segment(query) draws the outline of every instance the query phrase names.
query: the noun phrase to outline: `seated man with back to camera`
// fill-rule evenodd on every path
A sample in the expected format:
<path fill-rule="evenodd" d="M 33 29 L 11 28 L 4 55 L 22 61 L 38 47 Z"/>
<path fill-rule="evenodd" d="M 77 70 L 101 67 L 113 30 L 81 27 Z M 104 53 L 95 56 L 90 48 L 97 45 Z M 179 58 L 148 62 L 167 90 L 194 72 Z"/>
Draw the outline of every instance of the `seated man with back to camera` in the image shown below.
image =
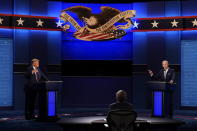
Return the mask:
<path fill-rule="evenodd" d="M 125 91 L 121 90 L 119 90 L 118 92 L 117 90 L 116 97 L 116 102 L 109 105 L 110 110 L 124 110 L 133 111 L 133 105 L 126 101 L 127 99 L 127 93 Z"/>
<path fill-rule="evenodd" d="M 127 99 L 127 93 L 125 91 L 121 90 L 118 90 L 116 94 L 116 101 L 117 102 L 110 104 L 110 110 L 107 115 L 106 120 L 110 131 L 118 131 L 122 130 L 127 131 L 133 131 L 135 127 L 133 126 L 135 125 L 134 123 L 137 117 L 137 113 L 134 111 L 133 110 L 133 105 L 126 101 Z"/>

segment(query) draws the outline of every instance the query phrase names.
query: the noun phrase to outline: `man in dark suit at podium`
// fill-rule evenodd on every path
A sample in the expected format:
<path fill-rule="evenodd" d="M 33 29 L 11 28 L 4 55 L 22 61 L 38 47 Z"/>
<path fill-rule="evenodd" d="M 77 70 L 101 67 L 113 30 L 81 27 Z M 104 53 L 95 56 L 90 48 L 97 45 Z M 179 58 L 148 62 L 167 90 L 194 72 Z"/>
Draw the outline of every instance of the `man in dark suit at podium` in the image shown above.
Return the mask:
<path fill-rule="evenodd" d="M 163 60 L 162 63 L 163 70 L 162 68 L 155 76 L 154 73 L 150 70 L 148 70 L 150 77 L 154 80 L 168 82 L 171 84 L 173 84 L 175 81 L 175 74 L 174 69 L 169 68 L 169 62 L 167 60 Z M 168 114 L 170 115 L 166 117 L 168 117 L 172 118 L 173 114 L 173 97 L 172 93 L 167 93 L 166 95 L 165 93 L 166 100 L 167 98 L 167 102 L 166 104 L 168 105 L 166 109 L 164 109 L 167 113 Z"/>
<path fill-rule="evenodd" d="M 37 59 L 32 59 L 32 64 L 31 66 L 27 68 L 27 70 L 25 74 L 25 76 L 27 80 L 26 84 L 25 85 L 25 90 L 24 88 L 25 92 L 25 118 L 28 120 L 33 119 L 35 118 L 34 114 L 35 104 L 36 99 L 38 95 L 38 91 L 37 89 L 38 87 L 40 82 L 48 80 L 48 79 L 44 73 L 39 69 L 39 60 Z"/>
<path fill-rule="evenodd" d="M 153 80 L 163 81 L 171 83 L 174 83 L 175 81 L 175 74 L 174 69 L 169 68 L 169 62 L 167 60 L 163 60 L 162 63 L 163 70 L 162 68 L 156 75 L 150 70 L 148 70 L 149 74 Z"/>
<path fill-rule="evenodd" d="M 117 90 L 116 97 L 116 102 L 109 105 L 111 111 L 112 110 L 119 110 L 117 109 L 124 110 L 128 110 L 132 111 L 133 109 L 133 105 L 129 103 L 126 101 L 127 97 L 127 93 L 125 91 L 121 90 L 119 90 L 118 92 Z"/>

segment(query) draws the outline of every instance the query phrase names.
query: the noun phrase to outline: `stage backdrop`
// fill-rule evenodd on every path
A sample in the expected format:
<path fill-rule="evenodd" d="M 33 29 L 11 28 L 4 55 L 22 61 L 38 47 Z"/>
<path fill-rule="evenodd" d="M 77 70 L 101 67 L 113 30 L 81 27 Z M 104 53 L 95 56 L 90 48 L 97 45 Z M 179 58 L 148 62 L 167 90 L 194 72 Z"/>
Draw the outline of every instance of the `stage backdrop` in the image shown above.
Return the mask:
<path fill-rule="evenodd" d="M 39 4 L 34 0 L 6 0 L 0 0 L 0 14 L 13 14 L 37 16 L 44 16 L 59 17 L 62 9 L 78 5 L 90 7 L 95 11 L 100 12 L 100 5 L 110 6 L 123 11 L 130 9 L 137 11 L 136 16 L 138 18 L 166 17 L 187 16 L 196 16 L 188 19 L 187 21 L 192 29 L 189 31 L 164 31 L 134 32 L 132 35 L 128 30 L 126 35 L 119 39 L 108 41 L 103 41 L 99 42 L 95 41 L 84 41 L 77 39 L 71 35 L 75 30 L 63 34 L 59 31 L 42 31 L 14 29 L 0 29 L 0 38 L 7 38 L 13 41 L 14 54 L 13 60 L 16 66 L 25 67 L 33 57 L 38 57 L 44 65 L 60 66 L 62 60 L 69 62 L 75 61 L 80 62 L 86 60 L 100 60 L 103 62 L 115 61 L 132 62 L 140 71 L 134 72 L 132 77 L 125 77 L 109 76 L 101 77 L 99 72 L 96 76 L 70 76 L 67 74 L 62 78 L 66 81 L 62 92 L 62 103 L 66 108 L 69 105 L 75 106 L 80 104 L 85 107 L 99 105 L 105 106 L 113 101 L 115 91 L 119 89 L 124 89 L 131 93 L 129 100 L 133 100 L 134 106 L 141 109 L 150 108 L 151 104 L 146 101 L 151 98 L 150 97 L 145 83 L 148 79 L 146 68 L 147 65 L 155 71 L 158 71 L 161 67 L 161 59 L 168 59 L 173 67 L 180 67 L 182 63 L 183 76 L 186 70 L 190 70 L 189 63 L 183 63 L 185 57 L 181 58 L 181 55 L 187 57 L 192 56 L 192 52 L 183 49 L 186 41 L 192 41 L 195 45 L 196 37 L 196 26 L 192 24 L 197 15 L 196 8 L 197 0 L 181 1 L 164 1 L 136 2 L 128 5 L 122 4 L 79 4 L 65 3 L 54 1 L 40 0 Z M 9 100 L 13 100 L 13 104 L 16 109 L 24 109 L 24 93 L 23 89 L 25 80 L 23 75 L 25 68 L 23 68 L 22 72 L 15 70 L 13 76 L 14 80 L 12 89 L 7 88 L 9 90 L 6 96 Z M 191 101 L 190 91 L 191 87 L 195 87 L 195 82 L 191 83 L 192 85 L 186 83 L 190 80 L 186 78 L 181 84 L 181 72 L 176 72 L 176 76 L 177 87 L 175 93 L 175 104 L 178 109 L 181 106 L 196 106 L 195 102 Z M 60 74 L 49 74 L 50 79 L 53 80 L 61 78 Z M 89 101 L 90 91 L 94 90 L 96 95 Z M 107 93 L 100 99 L 104 89 Z M 196 95 L 192 95 L 192 99 L 196 99 Z M 192 64 L 195 69 L 195 59 Z M 10 94 L 13 94 L 13 99 L 11 99 Z M 109 92 L 112 96 L 107 96 Z M 117 72 L 116 68 L 113 72 Z M 74 18 L 75 13 L 72 13 Z M 10 63 L 10 68 L 13 63 Z M 185 55 L 183 52 L 187 51 Z M 193 75 L 191 72 L 190 77 Z M 72 26 L 69 27 L 74 29 Z"/>
<path fill-rule="evenodd" d="M 132 95 L 132 78 L 131 74 L 132 64 L 132 36 L 131 27 L 127 29 L 120 29 L 125 33 L 124 36 L 117 38 L 113 40 L 109 39 L 102 39 L 98 41 L 99 36 L 96 40 L 93 39 L 94 35 L 88 38 L 83 40 L 75 38 L 73 35 L 77 30 L 73 26 L 73 25 L 68 22 L 66 23 L 70 25 L 70 29 L 63 33 L 62 38 L 63 39 L 62 46 L 62 64 L 63 78 L 65 83 L 64 88 L 63 105 L 67 107 L 71 106 L 78 107 L 108 107 L 107 105 L 115 101 L 115 92 L 120 89 L 125 89 L 128 93 L 129 99 L 127 100 L 131 101 Z M 91 9 L 93 14 L 97 14 L 102 12 L 101 7 L 106 6 L 109 8 L 114 8 L 120 10 L 121 12 L 129 10 L 132 10 L 132 4 L 94 4 L 72 3 L 65 3 L 62 5 L 62 9 L 66 9 L 70 7 L 79 6 L 87 7 Z M 81 20 L 79 18 L 77 14 L 72 12 L 67 11 L 67 13 L 83 27 L 85 23 Z M 123 24 L 119 22 L 119 25 L 125 25 L 127 22 Z"/>

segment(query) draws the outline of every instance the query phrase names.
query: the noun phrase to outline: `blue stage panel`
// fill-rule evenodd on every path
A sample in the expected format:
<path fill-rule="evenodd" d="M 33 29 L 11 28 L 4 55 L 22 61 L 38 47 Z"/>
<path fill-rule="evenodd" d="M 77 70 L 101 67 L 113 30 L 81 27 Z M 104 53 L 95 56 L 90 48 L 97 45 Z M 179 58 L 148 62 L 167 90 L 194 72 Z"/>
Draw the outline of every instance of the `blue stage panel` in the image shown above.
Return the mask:
<path fill-rule="evenodd" d="M 48 93 L 48 116 L 55 116 L 56 114 L 56 92 L 55 91 L 51 91 L 49 92 Z"/>
<path fill-rule="evenodd" d="M 181 105 L 184 106 L 197 106 L 197 70 L 197 50 L 197 40 L 183 40 L 181 44 Z"/>
<path fill-rule="evenodd" d="M 154 116 L 162 116 L 162 110 L 163 112 L 162 107 L 163 109 L 162 104 L 162 92 L 159 91 L 155 92 L 154 93 L 154 114 L 153 112 Z"/>
<path fill-rule="evenodd" d="M 62 48 L 62 56 L 64 60 L 132 60 L 132 42 L 126 41 L 115 42 L 111 41 L 107 41 L 99 42 L 100 41 L 95 42 L 91 42 L 85 41 L 87 42 L 81 41 L 74 41 L 68 42 L 70 41 L 64 41 Z"/>
<path fill-rule="evenodd" d="M 12 93 L 13 87 L 12 89 L 13 71 L 13 47 L 12 40 L 10 39 L 5 39 L 1 38 L 0 41 L 0 106 L 12 106 Z"/>

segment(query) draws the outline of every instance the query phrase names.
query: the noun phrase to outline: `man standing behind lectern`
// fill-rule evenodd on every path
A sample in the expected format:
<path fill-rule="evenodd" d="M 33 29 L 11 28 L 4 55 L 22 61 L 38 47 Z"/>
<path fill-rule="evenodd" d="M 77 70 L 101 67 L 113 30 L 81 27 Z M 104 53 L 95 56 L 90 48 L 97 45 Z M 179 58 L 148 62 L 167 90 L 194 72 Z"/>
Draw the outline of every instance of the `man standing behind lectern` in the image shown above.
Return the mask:
<path fill-rule="evenodd" d="M 171 83 L 171 84 L 175 82 L 175 74 L 174 69 L 169 68 L 169 62 L 167 60 L 163 60 L 162 63 L 163 70 L 162 68 L 156 75 L 150 70 L 148 70 L 149 73 L 152 79 L 160 81 L 163 81 Z"/>
<path fill-rule="evenodd" d="M 27 83 L 25 85 L 25 118 L 28 120 L 33 119 L 35 118 L 34 114 L 35 106 L 35 102 L 38 95 L 38 91 L 37 89 L 39 85 L 40 82 L 48 80 L 48 79 L 44 73 L 39 69 L 39 66 L 40 64 L 38 59 L 32 59 L 32 63 L 30 67 L 28 67 L 26 72 L 25 74 L 26 80 L 27 78 Z"/>
<path fill-rule="evenodd" d="M 169 62 L 167 60 L 163 60 L 162 63 L 163 70 L 162 68 L 156 75 L 150 70 L 148 70 L 148 71 L 150 75 L 153 80 L 168 82 L 168 83 L 173 84 L 175 81 L 175 73 L 173 68 L 172 70 L 169 66 Z M 166 92 L 165 97 L 167 100 L 165 104 L 167 105 L 165 109 L 164 109 L 167 115 L 167 117 L 168 117 L 172 118 L 173 114 L 173 97 L 172 93 L 167 93 Z"/>

